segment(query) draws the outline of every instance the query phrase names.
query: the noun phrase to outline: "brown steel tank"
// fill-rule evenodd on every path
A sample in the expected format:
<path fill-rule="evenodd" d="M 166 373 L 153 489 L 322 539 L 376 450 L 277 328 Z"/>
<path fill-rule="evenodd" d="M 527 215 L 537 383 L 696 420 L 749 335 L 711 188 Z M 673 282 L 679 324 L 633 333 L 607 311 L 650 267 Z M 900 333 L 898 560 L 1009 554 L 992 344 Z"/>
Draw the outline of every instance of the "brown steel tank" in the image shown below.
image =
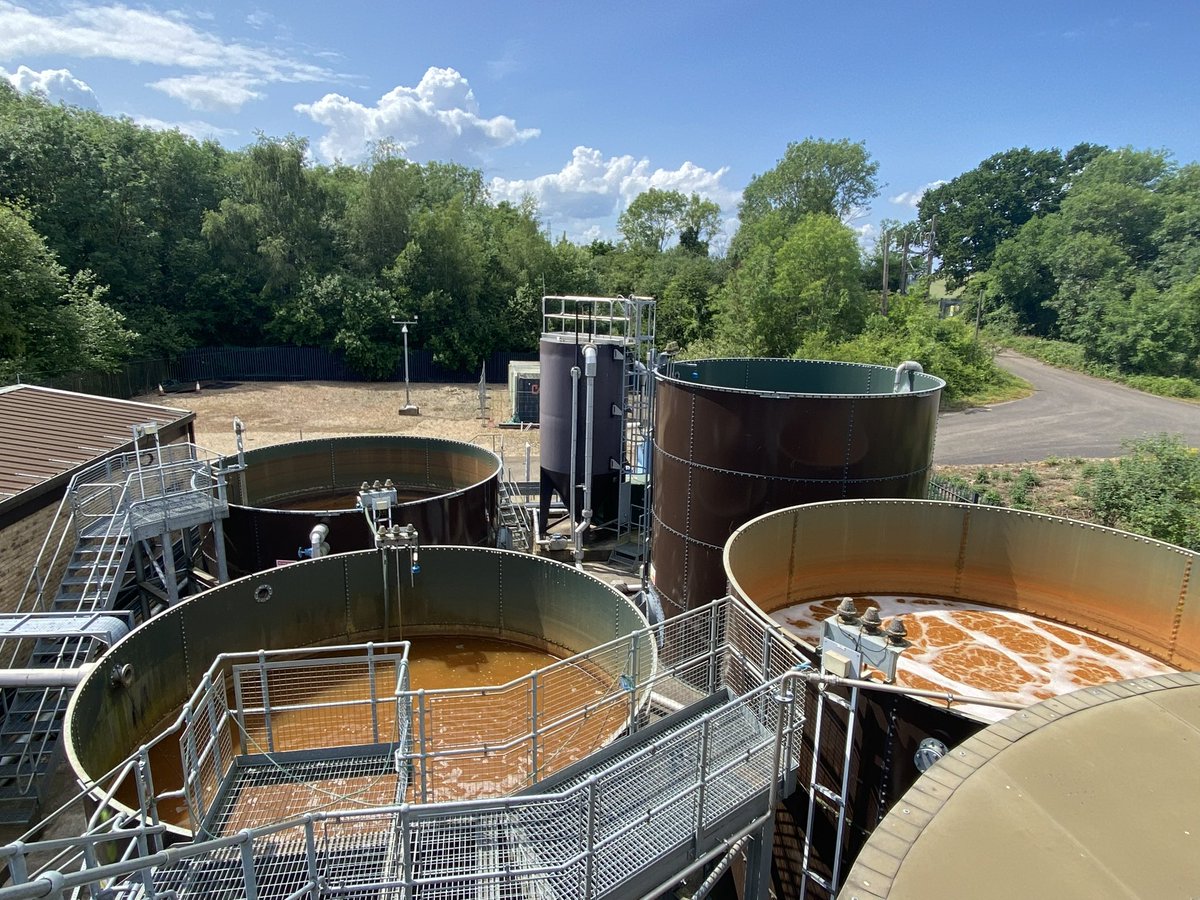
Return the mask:
<path fill-rule="evenodd" d="M 912 646 L 901 655 L 897 684 L 989 699 L 1013 699 L 1009 676 L 1016 676 L 1016 695 L 1031 704 L 1088 686 L 1200 667 L 1200 554 L 1140 536 L 1057 517 L 982 505 L 906 500 L 855 500 L 819 503 L 778 510 L 745 523 L 728 541 L 723 554 L 731 594 L 749 601 L 795 638 L 803 651 L 818 662 L 811 622 L 829 618 L 839 597 L 852 596 L 860 609 L 902 597 Z M 852 860 L 874 828 L 918 777 L 917 752 L 930 737 L 953 749 L 990 722 L 1012 718 L 1006 710 L 864 690 L 857 709 L 850 767 L 844 859 Z M 828 786 L 841 780 L 845 747 L 846 715 L 827 705 L 818 753 L 818 781 Z M 818 866 L 832 859 L 832 817 L 819 807 L 812 832 Z M 808 797 L 802 788 L 788 801 L 781 834 L 804 823 Z M 907 657 L 917 657 L 915 682 L 906 671 Z M 816 700 L 811 689 L 805 699 L 810 724 Z M 946 638 L 951 638 L 930 653 L 926 643 Z M 780 878 L 797 877 L 784 861 Z M 812 757 L 801 766 L 808 774 Z"/>
<path fill-rule="evenodd" d="M 927 491 L 940 398 L 944 382 L 909 363 L 899 369 L 851 363 L 784 359 L 706 359 L 668 363 L 655 374 L 653 462 L 651 469 L 653 504 L 650 580 L 667 616 L 700 605 L 726 593 L 721 550 L 733 530 L 755 516 L 790 505 L 836 499 L 882 497 L 923 498 Z"/>
<path fill-rule="evenodd" d="M 494 545 L 501 463 L 497 455 L 476 445 L 436 438 L 409 436 L 360 435 L 285 443 L 246 452 L 244 472 L 229 478 L 230 515 L 224 526 L 230 571 L 239 576 L 273 567 L 280 561 L 294 561 L 309 545 L 309 534 L 317 523 L 328 525 L 330 553 L 371 548 L 375 542 L 362 512 L 355 506 L 361 484 L 391 479 L 398 492 L 399 505 L 393 509 L 393 521 L 416 526 L 422 545 L 447 544 L 485 546 Z"/>

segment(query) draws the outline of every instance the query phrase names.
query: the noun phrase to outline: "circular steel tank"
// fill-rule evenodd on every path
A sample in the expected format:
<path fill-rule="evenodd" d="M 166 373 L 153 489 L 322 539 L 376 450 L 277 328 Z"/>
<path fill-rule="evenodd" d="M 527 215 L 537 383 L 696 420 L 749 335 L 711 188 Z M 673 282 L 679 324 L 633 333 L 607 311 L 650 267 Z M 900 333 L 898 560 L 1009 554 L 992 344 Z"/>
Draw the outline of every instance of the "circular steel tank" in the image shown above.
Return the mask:
<path fill-rule="evenodd" d="M 865 845 L 839 897 L 944 900 L 966 896 L 981 900 L 1021 897 L 1087 898 L 1114 897 L 1152 899 L 1191 895 L 1200 880 L 1200 855 L 1195 852 L 1197 821 L 1196 797 L 1200 795 L 1200 673 L 1131 680 L 1079 691 L 1038 704 L 973 737 L 937 763 L 902 797 Z"/>
<path fill-rule="evenodd" d="M 732 531 L 756 515 L 795 504 L 847 498 L 882 497 L 922 498 L 926 495 L 943 380 L 923 373 L 905 374 L 902 393 L 893 393 L 897 370 L 873 365 L 786 359 L 706 359 L 670 363 L 655 373 L 652 490 L 651 583 L 667 615 L 711 601 L 726 592 L 721 550 Z"/>
<path fill-rule="evenodd" d="M 229 479 L 230 514 L 224 525 L 229 566 L 235 576 L 274 567 L 278 560 L 296 560 L 300 549 L 309 547 L 309 533 L 318 522 L 328 525 L 331 553 L 370 548 L 375 544 L 363 513 L 355 507 L 360 484 L 391 479 L 398 491 L 400 504 L 393 512 L 394 522 L 416 526 L 422 545 L 451 544 L 485 546 L 494 544 L 501 462 L 497 455 L 476 445 L 430 437 L 358 435 L 278 444 L 245 453 L 246 471 Z"/>
<path fill-rule="evenodd" d="M 325 646 L 448 635 L 498 639 L 566 658 L 647 627 L 646 620 L 629 600 L 596 576 L 546 558 L 503 550 L 463 547 L 421 547 L 419 573 L 401 580 L 398 618 L 395 578 L 386 589 L 380 551 L 360 551 L 296 563 L 233 581 L 177 604 L 144 623 L 110 648 L 74 692 L 66 717 L 64 741 L 72 770 L 83 783 L 95 782 L 169 725 L 219 653 Z M 622 644 L 621 651 L 590 662 L 613 670 L 601 673 L 614 683 L 625 676 L 629 650 Z M 646 684 L 658 660 L 653 641 L 644 637 L 637 682 Z M 112 677 L 115 671 L 129 674 L 119 685 Z M 384 604 L 385 590 L 393 603 Z"/>
<path fill-rule="evenodd" d="M 556 491 L 570 508 L 573 386 L 571 371 L 577 365 L 581 372 L 577 387 L 576 438 L 576 520 L 582 519 L 583 499 L 582 483 L 585 477 L 587 384 L 585 375 L 584 348 L 589 342 L 597 347 L 597 362 L 594 386 L 591 474 L 593 522 L 600 525 L 617 517 L 624 434 L 624 382 L 626 343 L 622 338 L 564 332 L 543 334 L 540 343 L 540 430 L 542 521 L 547 521 L 551 491 Z"/>
<path fill-rule="evenodd" d="M 896 596 L 938 598 L 1033 617 L 1052 637 L 1045 648 L 1029 646 L 1028 658 L 1058 675 L 1069 667 L 1056 636 L 1067 637 L 1065 626 L 1146 655 L 1163 671 L 1200 669 L 1200 553 L 1135 535 L 1052 516 L 982 505 L 906 500 L 854 500 L 819 503 L 775 511 L 746 523 L 730 537 L 723 554 L 731 594 L 749 601 L 779 624 L 782 611 L 810 604 L 829 610 L 828 598 Z M 952 749 L 985 726 L 978 713 L 940 701 L 864 691 L 860 700 L 850 767 L 848 858 L 852 858 L 877 823 L 919 776 L 914 757 L 923 739 L 933 737 Z M 974 683 L 964 674 L 959 694 L 987 697 L 992 649 L 1007 642 L 1004 633 L 964 640 L 947 655 L 959 660 L 980 660 L 982 681 Z M 842 774 L 844 720 L 835 715 L 823 732 L 819 751 L 824 783 Z M 818 814 L 814 834 L 820 859 L 831 859 L 830 823 Z M 803 822 L 807 803 L 801 790 L 789 800 L 792 821 Z M 816 703 L 810 690 L 805 700 L 810 717 Z M 813 643 L 797 641 L 815 659 Z"/>

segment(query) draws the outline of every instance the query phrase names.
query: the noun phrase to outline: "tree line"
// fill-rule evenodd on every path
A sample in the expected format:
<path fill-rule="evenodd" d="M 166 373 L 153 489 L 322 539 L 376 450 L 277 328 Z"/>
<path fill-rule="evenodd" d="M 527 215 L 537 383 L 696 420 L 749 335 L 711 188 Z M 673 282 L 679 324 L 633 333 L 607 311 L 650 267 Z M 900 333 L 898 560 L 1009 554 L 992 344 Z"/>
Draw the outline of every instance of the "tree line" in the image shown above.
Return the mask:
<path fill-rule="evenodd" d="M 1008 150 L 924 196 L 913 223 L 891 223 L 893 233 L 909 232 L 914 246 L 933 232 L 941 271 L 920 279 L 905 278 L 891 242 L 863 251 L 849 220 L 879 194 L 878 165 L 861 142 L 811 139 L 791 143 L 776 165 L 750 180 L 726 247 L 720 207 L 697 195 L 653 188 L 634 199 L 618 219 L 619 239 L 580 245 L 546 232 L 535 201 L 494 202 L 479 171 L 451 163 L 415 164 L 384 141 L 361 166 L 313 164 L 304 139 L 263 137 L 237 150 L 26 96 L 0 83 L 0 375 L 110 369 L 131 357 L 171 356 L 189 347 L 288 344 L 336 349 L 367 379 L 393 373 L 401 346 L 394 318 L 420 319 L 409 338 L 446 367 L 468 369 L 493 351 L 536 349 L 542 294 L 650 295 L 658 298 L 657 339 L 697 354 L 799 356 L 889 363 L 912 357 L 948 381 L 950 398 L 971 394 L 999 377 L 988 350 L 962 318 L 941 318 L 930 285 L 947 280 L 983 302 L 989 322 L 1065 338 L 1134 368 L 1194 376 L 1198 345 L 1200 177 L 1195 166 L 1175 167 L 1166 153 L 1081 146 L 1068 152 Z M 879 291 L 886 259 L 892 290 L 905 292 L 884 308 Z"/>

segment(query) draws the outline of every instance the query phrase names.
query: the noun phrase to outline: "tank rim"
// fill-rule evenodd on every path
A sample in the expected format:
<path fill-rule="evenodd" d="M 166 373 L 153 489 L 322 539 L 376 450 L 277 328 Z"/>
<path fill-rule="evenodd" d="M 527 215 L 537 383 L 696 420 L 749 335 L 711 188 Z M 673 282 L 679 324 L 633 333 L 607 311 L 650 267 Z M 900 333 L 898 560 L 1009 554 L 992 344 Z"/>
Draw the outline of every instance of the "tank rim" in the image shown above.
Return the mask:
<path fill-rule="evenodd" d="M 401 509 L 419 506 L 433 501 L 457 497 L 467 493 L 485 484 L 502 473 L 504 465 L 498 454 L 479 445 L 464 441 L 431 436 L 411 435 L 357 434 L 286 442 L 246 451 L 247 457 L 261 450 L 310 445 L 315 448 L 320 445 L 370 439 L 374 442 L 417 442 L 430 445 L 450 445 L 472 451 L 467 455 L 480 454 L 496 466 L 489 473 L 472 484 L 397 504 Z M 242 503 L 230 503 L 231 506 L 253 512 L 303 516 L 324 515 L 331 516 L 362 512 L 357 506 L 315 510 L 311 509 L 289 509 L 272 506 L 261 506 Z M 227 455 L 226 459 L 235 458 Z"/>
<path fill-rule="evenodd" d="M 740 388 L 706 382 L 686 380 L 668 375 L 659 366 L 654 369 L 654 379 L 684 387 L 701 388 L 707 391 L 724 392 L 739 395 L 752 395 L 764 397 L 795 398 L 834 398 L 881 399 L 929 396 L 945 388 L 946 382 L 938 376 L 926 372 L 920 373 L 936 382 L 935 386 L 903 393 L 822 392 L 802 391 L 780 391 Z M 705 363 L 710 362 L 745 362 L 824 365 L 834 367 L 867 369 L 884 373 L 893 373 L 896 368 L 877 364 L 838 361 L 769 357 L 703 357 L 703 358 L 673 360 L 673 364 Z"/>

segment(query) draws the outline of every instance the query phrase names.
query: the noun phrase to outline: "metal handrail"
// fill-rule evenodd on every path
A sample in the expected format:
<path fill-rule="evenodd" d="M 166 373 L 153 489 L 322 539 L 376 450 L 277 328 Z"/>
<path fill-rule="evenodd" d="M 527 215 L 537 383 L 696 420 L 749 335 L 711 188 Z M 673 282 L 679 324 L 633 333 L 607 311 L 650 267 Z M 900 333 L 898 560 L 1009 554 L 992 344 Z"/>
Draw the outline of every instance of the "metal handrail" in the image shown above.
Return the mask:
<path fill-rule="evenodd" d="M 551 856 L 540 865 L 506 866 L 504 875 L 515 878 L 560 875 L 587 866 L 581 898 L 596 897 L 610 886 L 598 882 L 601 876 L 591 865 L 612 844 L 635 835 L 639 829 L 653 829 L 652 816 L 641 814 L 600 834 L 596 811 L 610 794 L 624 796 L 624 774 L 641 764 L 653 764 L 662 744 L 692 735 L 698 738 L 723 716 L 749 711 L 764 729 L 764 735 L 753 748 L 728 749 L 721 763 L 716 766 L 707 743 L 669 796 L 655 798 L 654 810 L 681 809 L 681 800 L 697 804 L 702 786 L 745 763 L 753 755 L 770 751 L 771 761 L 762 783 L 746 780 L 739 803 L 760 802 L 763 810 L 739 834 L 757 829 L 772 815 L 780 781 L 790 774 L 782 769 L 799 763 L 789 751 L 802 720 L 790 715 L 791 699 L 784 689 L 792 676 L 786 673 L 706 713 L 682 730 L 647 745 L 628 757 L 572 786 L 538 795 L 413 806 L 406 805 L 313 813 L 291 820 L 242 831 L 234 835 L 167 849 L 136 860 L 94 867 L 67 874 L 45 873 L 29 883 L 0 891 L 0 900 L 49 896 L 54 890 L 61 891 L 157 869 L 236 847 L 242 849 L 242 878 L 247 886 L 255 885 L 255 845 L 289 831 L 297 845 L 308 847 L 309 865 L 289 896 L 299 897 L 328 885 L 320 860 L 315 858 L 315 825 L 386 817 L 399 822 L 398 846 L 405 847 L 416 829 L 436 823 L 457 824 L 464 818 L 518 820 L 523 812 L 533 813 L 550 803 L 586 816 L 587 824 L 568 846 L 542 848 Z M 337 886 L 343 890 L 403 889 L 438 884 L 439 877 L 415 877 L 411 871 L 396 877 L 362 883 L 353 881 Z M 707 823 L 704 808 L 693 805 L 694 812 L 680 819 L 678 837 L 683 840 L 703 832 Z M 496 871 L 452 872 L 440 876 L 458 883 L 495 879 Z M 656 858 L 648 855 L 643 865 L 652 867 Z M 15 849 L 19 853 L 31 852 L 34 845 Z M 157 897 L 151 888 L 145 896 Z"/>

